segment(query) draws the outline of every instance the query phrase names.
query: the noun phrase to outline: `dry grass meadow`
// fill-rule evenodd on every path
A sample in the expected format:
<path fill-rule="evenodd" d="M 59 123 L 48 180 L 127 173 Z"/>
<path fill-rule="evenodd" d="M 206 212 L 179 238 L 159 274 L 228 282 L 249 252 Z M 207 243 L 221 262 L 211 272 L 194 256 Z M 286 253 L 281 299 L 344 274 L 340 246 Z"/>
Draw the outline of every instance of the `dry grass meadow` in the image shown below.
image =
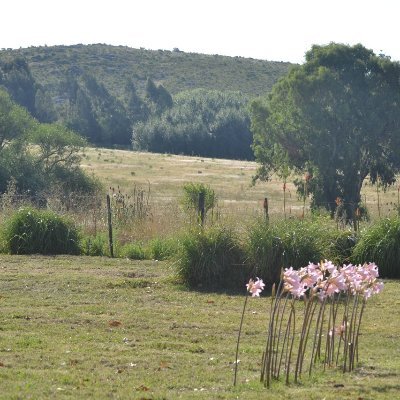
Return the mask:
<path fill-rule="evenodd" d="M 400 354 L 399 281 L 387 281 L 383 292 L 371 300 L 365 313 L 360 342 L 360 363 L 352 374 L 345 374 L 333 368 L 302 379 L 299 385 L 274 382 L 271 389 L 267 389 L 259 382 L 261 354 L 265 344 L 270 300 L 265 294 L 259 299 L 249 299 L 240 345 L 238 386 L 232 387 L 237 334 L 244 297 L 235 293 L 190 291 L 178 281 L 174 261 L 134 261 L 122 258 L 57 256 L 53 257 L 0 255 L 0 399 L 135 399 L 139 400 L 184 399 L 257 399 L 261 398 L 311 400 L 390 400 L 399 398 Z M 263 216 L 263 199 L 268 196 L 270 218 L 284 218 L 282 182 L 277 179 L 251 187 L 251 178 L 256 170 L 256 163 L 103 149 L 86 149 L 82 164 L 85 169 L 99 178 L 106 188 L 132 196 L 143 190 L 151 210 L 144 220 L 124 225 L 118 234 L 128 240 L 145 240 L 152 237 L 172 235 L 191 222 L 179 206 L 183 183 L 198 182 L 211 185 L 220 200 L 212 218 L 244 229 L 254 218 Z M 378 218 L 378 192 L 381 217 L 393 213 L 398 201 L 398 191 L 396 186 L 385 193 L 367 185 L 362 192 L 373 219 Z M 87 230 L 104 229 L 104 208 L 99 215 L 92 211 L 88 200 L 87 207 L 74 217 Z M 301 217 L 304 203 L 297 198 L 293 185 L 287 184 L 286 217 Z"/>
<path fill-rule="evenodd" d="M 265 196 L 268 198 L 270 219 L 289 218 L 301 218 L 304 210 L 306 217 L 309 213 L 309 204 L 298 198 L 294 185 L 289 181 L 286 188 L 284 208 L 283 182 L 276 177 L 267 182 L 259 182 L 253 186 L 251 182 L 257 168 L 256 162 L 215 159 L 117 150 L 97 149 L 90 148 L 85 152 L 82 164 L 85 170 L 99 178 L 106 188 L 112 188 L 130 196 L 136 189 L 142 189 L 148 196 L 153 218 L 147 229 L 147 235 L 152 236 L 176 231 L 187 217 L 180 212 L 179 201 L 183 193 L 182 188 L 185 183 L 193 182 L 207 184 L 217 193 L 218 205 L 214 211 L 213 218 L 219 217 L 230 223 L 243 226 L 253 219 L 262 217 L 264 213 L 263 205 Z M 362 198 L 367 207 L 372 219 L 397 214 L 396 208 L 399 203 L 399 186 L 392 186 L 386 191 L 366 183 L 362 192 Z"/>

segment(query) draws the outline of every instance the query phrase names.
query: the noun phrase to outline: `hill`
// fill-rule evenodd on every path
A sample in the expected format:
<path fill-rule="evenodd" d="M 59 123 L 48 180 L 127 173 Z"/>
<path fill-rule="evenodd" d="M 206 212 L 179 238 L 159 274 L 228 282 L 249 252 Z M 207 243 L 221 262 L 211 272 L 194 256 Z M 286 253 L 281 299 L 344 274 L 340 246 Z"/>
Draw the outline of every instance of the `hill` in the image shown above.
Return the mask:
<path fill-rule="evenodd" d="M 85 45 L 22 48 L 17 50 L 7 49 L 0 50 L 0 87 L 7 90 L 13 101 L 27 109 L 35 118 L 44 123 L 58 122 L 84 136 L 90 143 L 103 147 L 121 147 L 156 152 L 239 159 L 252 159 L 250 123 L 248 104 L 251 99 L 269 92 L 276 81 L 287 72 L 292 64 L 225 56 L 185 53 L 176 48 L 172 51 L 136 49 L 120 46 L 95 44 Z"/>
<path fill-rule="evenodd" d="M 71 46 L 47 46 L 16 49 L 0 49 L 0 61 L 12 57 L 22 57 L 26 59 L 35 80 L 53 95 L 57 93 L 61 82 L 65 79 L 67 72 L 73 72 L 75 76 L 87 73 L 96 77 L 107 89 L 111 93 L 118 98 L 122 98 L 125 85 L 129 79 L 134 80 L 139 92 L 144 93 L 147 77 L 162 85 L 172 94 L 196 88 L 201 88 L 225 91 L 240 91 L 250 97 L 254 97 L 267 93 L 278 79 L 288 71 L 293 63 L 259 60 L 249 58 L 187 53 L 174 49 L 174 51 L 137 49 L 121 46 L 114 46 L 102 44 L 84 45 L 79 44 Z"/>

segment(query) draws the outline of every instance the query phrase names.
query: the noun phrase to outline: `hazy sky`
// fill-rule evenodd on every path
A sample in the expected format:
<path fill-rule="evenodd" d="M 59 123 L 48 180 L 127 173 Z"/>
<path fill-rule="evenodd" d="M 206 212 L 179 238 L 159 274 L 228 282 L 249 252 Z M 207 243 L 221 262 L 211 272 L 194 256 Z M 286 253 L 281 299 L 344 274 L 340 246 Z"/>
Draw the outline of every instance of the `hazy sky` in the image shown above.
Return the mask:
<path fill-rule="evenodd" d="M 378 53 L 382 52 L 396 60 L 400 61 L 400 22 L 400 0 L 233 0 L 47 0 L 2 0 L 0 26 L 0 48 L 14 48 L 45 45 L 60 45 L 102 43 L 140 48 L 170 50 L 177 48 L 186 52 L 239 56 L 278 61 L 303 62 L 305 52 L 314 44 L 326 44 L 333 42 L 352 44 L 360 43 Z"/>

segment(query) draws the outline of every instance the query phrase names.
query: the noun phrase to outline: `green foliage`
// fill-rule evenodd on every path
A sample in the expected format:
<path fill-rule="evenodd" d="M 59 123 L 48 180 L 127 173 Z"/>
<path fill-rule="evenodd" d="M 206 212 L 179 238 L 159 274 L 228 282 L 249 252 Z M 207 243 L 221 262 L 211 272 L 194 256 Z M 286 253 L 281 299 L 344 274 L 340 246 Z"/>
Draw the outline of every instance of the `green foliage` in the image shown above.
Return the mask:
<path fill-rule="evenodd" d="M 82 137 L 58 124 L 39 124 L 21 107 L 15 104 L 4 90 L 0 90 L 0 193 L 5 192 L 10 181 L 14 179 L 18 193 L 34 196 L 44 191 L 49 191 L 54 188 L 61 189 L 68 193 L 75 192 L 94 193 L 99 187 L 98 182 L 85 174 L 79 166 L 80 160 L 79 153 L 86 142 Z"/>
<path fill-rule="evenodd" d="M 379 271 L 381 277 L 396 279 L 400 278 L 400 218 L 387 218 L 379 221 L 361 232 L 360 238 L 353 251 L 351 259 L 353 263 L 373 262 L 377 264 Z"/>
<path fill-rule="evenodd" d="M 347 264 L 351 262 L 351 258 L 353 251 L 359 237 L 352 231 L 348 230 L 340 230 L 330 229 L 326 237 L 326 241 L 327 241 L 324 245 L 324 258 L 329 260 L 333 262 L 334 264 L 339 265 Z"/>
<path fill-rule="evenodd" d="M 105 234 L 97 234 L 95 235 L 85 235 L 81 240 L 81 253 L 88 256 L 104 256 L 108 254 L 108 239 Z"/>
<path fill-rule="evenodd" d="M 247 252 L 249 257 L 249 261 L 254 267 L 254 274 L 262 279 L 266 282 L 278 282 L 279 280 L 281 269 L 285 266 L 283 262 L 283 257 L 284 249 L 282 241 L 280 237 L 275 235 L 273 227 L 264 221 L 260 221 L 252 227 L 249 233 L 247 248 Z"/>
<path fill-rule="evenodd" d="M 59 124 L 40 124 L 30 135 L 29 139 L 31 143 L 38 145 L 39 149 L 38 156 L 38 161 L 47 173 L 51 172 L 57 165 L 63 165 L 68 168 L 79 165 L 81 159 L 79 153 L 79 151 L 88 144 L 81 136 Z"/>
<path fill-rule="evenodd" d="M 24 107 L 34 116 L 36 116 L 35 101 L 37 86 L 36 88 L 36 83 L 32 75 L 28 62 L 24 57 L 17 56 L 15 57 L 6 57 L 4 61 L 0 60 L 0 85 L 3 85 L 7 90 L 15 102 Z"/>
<path fill-rule="evenodd" d="M 27 134 L 34 126 L 35 122 L 26 110 L 12 101 L 9 94 L 4 90 L 0 88 L 0 153 L 4 150 L 5 146 L 10 144 L 11 141 L 23 141 Z"/>
<path fill-rule="evenodd" d="M 79 254 L 80 252 L 78 232 L 71 222 L 64 218 L 59 216 L 52 212 L 38 210 L 31 208 L 22 208 L 13 214 L 5 223 L 2 233 L 6 251 L 11 254 L 48 254 L 52 255 L 59 254 Z"/>
<path fill-rule="evenodd" d="M 148 78 L 146 85 L 146 97 L 149 101 L 153 108 L 153 113 L 157 114 L 161 113 L 167 109 L 172 107 L 173 103 L 172 97 L 170 93 L 161 85 L 156 86 L 152 79 Z"/>
<path fill-rule="evenodd" d="M 305 266 L 310 262 L 317 263 L 326 258 L 338 264 L 348 263 L 357 239 L 352 231 L 340 231 L 324 217 L 316 217 L 305 220 L 284 220 L 269 224 L 264 221 L 260 221 L 253 225 L 249 232 L 247 249 L 250 264 L 254 265 L 255 273 L 267 282 L 277 282 L 280 278 L 281 269 L 292 267 L 296 269 Z"/>
<path fill-rule="evenodd" d="M 120 249 L 120 257 L 122 257 L 134 260 L 144 260 L 148 258 L 145 247 L 140 243 L 129 243 L 125 245 Z"/>
<path fill-rule="evenodd" d="M 199 198 L 201 194 L 204 196 L 204 204 L 206 212 L 211 209 L 215 207 L 217 202 L 217 196 L 212 188 L 202 183 L 195 183 L 192 182 L 184 184 L 183 189 L 184 194 L 181 202 L 186 209 L 191 210 L 198 210 L 199 204 Z"/>
<path fill-rule="evenodd" d="M 177 238 L 172 237 L 170 238 L 155 238 L 148 242 L 146 247 L 148 256 L 152 259 L 160 261 L 170 259 L 176 257 L 179 251 L 180 243 Z"/>
<path fill-rule="evenodd" d="M 296 269 L 305 266 L 310 262 L 318 263 L 322 259 L 328 257 L 328 252 L 324 245 L 326 244 L 326 233 L 318 220 L 314 221 L 310 220 L 296 220 L 283 220 L 273 224 L 267 224 L 263 221 L 258 222 L 250 229 L 249 236 L 248 250 L 250 263 L 254 265 L 255 273 L 267 282 L 275 282 L 279 281 L 281 269 L 291 267 Z"/>
<path fill-rule="evenodd" d="M 132 140 L 134 149 L 177 154 L 197 155 L 233 159 L 252 159 L 250 124 L 249 114 L 247 108 L 247 97 L 237 92 L 222 92 L 200 89 L 179 93 L 175 98 L 173 106 L 168 108 L 161 114 L 155 114 L 146 121 L 134 125 Z"/>
<path fill-rule="evenodd" d="M 251 60 L 227 57 L 198 55 L 164 51 L 158 52 L 99 45 L 85 46 L 66 46 L 46 47 L 0 51 L 0 86 L 4 86 L 16 102 L 25 107 L 42 123 L 60 122 L 83 135 L 92 143 L 102 146 L 131 146 L 132 124 L 147 121 L 151 114 L 156 120 L 148 129 L 155 124 L 165 128 L 165 122 L 160 125 L 157 121 L 161 113 L 166 113 L 173 105 L 172 95 L 198 87 L 226 91 L 240 91 L 252 97 L 262 93 L 261 87 L 269 91 L 272 85 L 288 68 L 290 64 Z M 203 148 L 207 147 L 210 155 L 228 158 L 248 158 L 253 156 L 248 146 L 252 138 L 248 131 L 248 115 L 230 111 L 221 113 L 212 124 L 207 121 L 198 125 L 198 116 L 192 115 L 169 121 L 178 126 L 171 136 L 179 135 L 179 144 L 170 143 L 164 131 L 161 151 L 176 152 L 188 154 L 205 154 Z M 153 140 L 138 141 L 141 149 L 148 148 L 157 151 L 157 134 Z M 209 132 L 212 137 L 207 143 L 189 147 L 208 137 Z M 194 138 L 201 133 L 203 138 Z M 244 144 L 242 152 L 237 150 Z M 217 151 L 211 155 L 212 149 Z"/>
<path fill-rule="evenodd" d="M 150 110 L 148 104 L 138 95 L 136 87 L 133 81 L 129 80 L 125 88 L 125 95 L 127 99 L 126 104 L 126 109 L 129 120 L 132 125 L 138 122 L 147 120 L 149 116 Z"/>
<path fill-rule="evenodd" d="M 181 240 L 181 245 L 178 260 L 178 274 L 184 283 L 191 287 L 221 290 L 227 289 L 242 288 L 249 277 L 249 268 L 244 264 L 245 256 L 243 249 L 233 232 L 225 228 L 215 227 L 200 231 L 192 230 L 187 232 Z"/>
<path fill-rule="evenodd" d="M 57 96 L 60 81 L 64 79 L 68 71 L 78 75 L 84 72 L 96 77 L 116 98 L 124 98 L 124 85 L 129 80 L 134 79 L 137 84 L 139 95 L 144 95 L 148 76 L 159 84 L 163 85 L 173 95 L 185 90 L 202 87 L 207 89 L 226 90 L 238 90 L 254 97 L 269 92 L 271 88 L 278 78 L 286 73 L 292 64 L 285 62 L 278 62 L 235 57 L 168 51 L 158 51 L 100 44 L 87 45 L 30 47 L 25 49 L 5 50 L 0 51 L 0 61 L 10 57 L 21 57 L 26 59 L 36 82 L 50 91 L 52 97 Z"/>
<path fill-rule="evenodd" d="M 129 145 L 131 137 L 131 124 L 123 104 L 108 91 L 103 84 L 98 82 L 94 76 L 85 73 L 81 78 L 68 77 L 65 85 L 71 89 L 68 90 L 69 96 L 69 109 L 67 121 L 68 126 L 87 137 L 90 142 L 105 146 L 118 145 Z"/>
<path fill-rule="evenodd" d="M 258 101 L 252 105 L 252 126 L 254 134 L 254 148 L 256 159 L 262 164 L 258 177 L 266 179 L 281 166 L 281 153 L 286 154 L 290 168 L 311 177 L 307 185 L 307 193 L 312 195 L 312 207 L 322 206 L 329 210 L 333 216 L 337 204 L 336 199 L 341 198 L 346 209 L 347 219 L 355 221 L 355 210 L 360 201 L 360 191 L 365 178 L 369 175 L 373 183 L 380 179 L 386 186 L 392 184 L 400 167 L 400 64 L 378 55 L 360 45 L 349 46 L 332 43 L 326 46 L 313 46 L 306 56 L 306 63 L 293 69 L 275 85 L 267 99 Z M 300 194 L 304 195 L 304 179 L 296 182 Z"/>
<path fill-rule="evenodd" d="M 0 84 L 5 86 L 16 102 L 24 106 L 41 122 L 61 122 L 83 135 L 92 143 L 102 146 L 130 146 L 132 137 L 132 124 L 136 124 L 134 141 L 136 148 L 162 152 L 206 155 L 227 158 L 253 158 L 250 147 L 251 139 L 247 110 L 227 107 L 213 109 L 212 104 L 207 105 L 206 115 L 200 115 L 205 102 L 200 92 L 194 94 L 201 98 L 189 107 L 181 105 L 171 112 L 174 103 L 172 95 L 195 88 L 216 89 L 224 92 L 240 90 L 247 97 L 262 93 L 261 87 L 268 91 L 279 76 L 286 72 L 290 64 L 225 57 L 188 54 L 181 52 L 157 52 L 114 47 L 102 45 L 80 46 L 59 46 L 52 48 L 34 48 L 11 51 L 0 51 Z M 150 116 L 152 121 L 143 126 Z"/>
<path fill-rule="evenodd" d="M 35 115 L 38 120 L 43 123 L 52 123 L 58 120 L 58 116 L 56 110 L 49 93 L 42 88 L 38 88 L 36 92 L 35 99 Z"/>

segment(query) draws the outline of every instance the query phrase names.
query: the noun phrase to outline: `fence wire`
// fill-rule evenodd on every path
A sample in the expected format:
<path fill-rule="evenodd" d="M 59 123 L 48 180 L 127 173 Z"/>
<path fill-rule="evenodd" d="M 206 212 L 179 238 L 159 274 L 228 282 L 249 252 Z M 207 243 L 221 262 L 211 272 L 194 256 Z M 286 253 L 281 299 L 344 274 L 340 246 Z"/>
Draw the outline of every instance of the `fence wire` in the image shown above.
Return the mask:
<path fill-rule="evenodd" d="M 196 210 L 188 210 L 183 207 L 180 195 L 165 195 L 161 193 L 150 193 L 150 190 L 135 189 L 132 194 L 127 195 L 115 190 L 110 190 L 111 205 L 113 222 L 118 225 L 126 227 L 133 224 L 152 224 L 154 229 L 160 229 L 164 225 L 163 229 L 172 231 L 180 226 L 197 224 Z M 76 224 L 84 229 L 96 232 L 107 228 L 107 214 L 106 195 L 87 196 L 72 194 L 60 196 L 55 196 L 46 194 L 36 195 L 5 194 L 0 195 L 0 212 L 3 219 L 14 210 L 24 206 L 30 206 L 47 209 L 62 215 L 66 215 L 73 219 Z M 262 218 L 276 219 L 289 218 L 305 218 L 311 214 L 309 201 L 305 202 L 297 199 L 290 198 L 285 200 L 273 198 L 247 199 L 242 194 L 239 199 L 219 198 L 215 207 L 208 211 L 206 218 L 206 223 L 211 223 L 228 221 L 232 224 L 242 224 Z M 370 219 L 374 219 L 400 215 L 399 198 L 386 201 L 372 196 L 368 198 L 362 198 Z M 355 206 L 349 203 L 350 208 Z"/>

